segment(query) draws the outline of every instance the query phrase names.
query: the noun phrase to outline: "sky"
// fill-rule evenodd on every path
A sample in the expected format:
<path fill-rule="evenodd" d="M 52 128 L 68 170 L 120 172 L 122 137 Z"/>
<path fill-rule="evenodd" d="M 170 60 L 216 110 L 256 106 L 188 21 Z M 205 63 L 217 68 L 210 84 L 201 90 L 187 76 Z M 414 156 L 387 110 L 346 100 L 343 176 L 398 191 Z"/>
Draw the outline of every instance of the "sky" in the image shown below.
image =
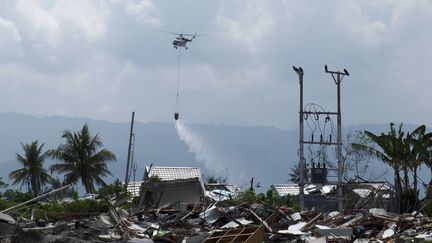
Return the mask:
<path fill-rule="evenodd" d="M 336 86 L 330 76 L 323 71 L 326 63 L 330 70 L 348 70 L 350 74 L 341 83 L 342 123 L 348 124 L 400 122 L 431 125 L 432 117 L 430 110 L 432 47 L 432 0 L 385 0 L 363 1 L 359 0 L 301 1 L 279 0 L 275 1 L 255 0 L 242 1 L 230 0 L 209 1 L 195 0 L 172 1 L 130 0 L 0 0 L 0 112 L 15 112 L 36 115 L 59 115 L 122 122 L 129 121 L 131 112 L 135 111 L 137 120 L 144 122 L 172 122 L 175 111 L 179 53 L 171 44 L 176 36 L 161 31 L 204 34 L 190 43 L 189 49 L 181 51 L 179 107 L 181 119 L 187 122 L 250 126 L 263 125 L 286 129 L 298 128 L 299 92 L 298 78 L 292 69 L 293 65 L 304 68 L 304 89 L 305 103 L 313 102 L 319 104 L 329 111 L 336 111 Z"/>

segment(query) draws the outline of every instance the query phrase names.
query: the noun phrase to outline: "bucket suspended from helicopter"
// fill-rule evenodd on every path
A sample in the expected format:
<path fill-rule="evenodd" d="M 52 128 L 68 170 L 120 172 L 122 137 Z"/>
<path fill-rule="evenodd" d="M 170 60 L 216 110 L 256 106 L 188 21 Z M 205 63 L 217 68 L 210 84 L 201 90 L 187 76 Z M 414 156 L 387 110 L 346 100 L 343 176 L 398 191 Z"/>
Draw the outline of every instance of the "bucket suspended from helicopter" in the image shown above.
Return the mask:
<path fill-rule="evenodd" d="M 176 109 L 174 113 L 174 120 L 177 121 L 179 120 L 179 96 L 180 76 L 181 56 L 181 48 L 188 49 L 188 45 L 187 47 L 188 42 L 191 42 L 198 36 L 197 33 L 193 34 L 185 34 L 181 33 L 169 32 L 161 30 L 158 31 L 176 35 L 178 36 L 173 40 L 172 44 L 175 49 L 178 49 L 178 72 L 177 83 L 176 104 Z M 191 38 L 186 38 L 189 37 Z"/>

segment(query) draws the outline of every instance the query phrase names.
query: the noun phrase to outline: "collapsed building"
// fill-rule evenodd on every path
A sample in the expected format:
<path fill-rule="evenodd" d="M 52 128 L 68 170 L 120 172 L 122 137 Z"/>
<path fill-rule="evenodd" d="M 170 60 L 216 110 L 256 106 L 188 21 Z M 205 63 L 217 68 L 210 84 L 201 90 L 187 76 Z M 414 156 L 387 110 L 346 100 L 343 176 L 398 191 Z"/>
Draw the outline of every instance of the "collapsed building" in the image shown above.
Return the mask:
<path fill-rule="evenodd" d="M 201 202 L 204 196 L 204 192 L 205 190 L 200 169 L 195 167 L 174 167 L 150 166 L 145 168 L 144 181 L 141 182 L 142 190 L 140 196 L 140 202 L 139 207 L 145 205 L 157 208 L 161 205 L 175 205 L 176 208 L 184 208 L 188 205 Z"/>
<path fill-rule="evenodd" d="M 35 217 L 27 219 L 8 209 L 0 212 L 0 242 L 157 242 L 204 242 L 208 243 L 229 242 L 257 243 L 262 242 L 324 242 L 415 241 L 432 239 L 432 219 L 423 214 L 423 207 L 413 213 L 403 214 L 392 213 L 384 208 L 375 208 L 371 207 L 377 197 L 388 201 L 392 199 L 393 189 L 390 184 L 382 182 L 346 183 L 347 190 L 355 195 L 355 203 L 353 207 L 340 212 L 330 210 L 332 201 L 335 206 L 334 185 L 305 185 L 305 195 L 310 198 L 311 207 L 304 211 L 284 206 L 271 206 L 261 201 L 249 204 L 236 198 L 243 192 L 238 186 L 226 183 L 204 184 L 200 169 L 195 167 L 174 167 L 150 166 L 145 169 L 146 173 L 142 182 L 130 182 L 127 188 L 133 196 L 139 196 L 139 201 L 127 210 L 118 207 L 126 201 L 122 199 L 115 200 L 106 212 L 83 218 L 66 220 L 47 218 L 45 224 L 39 224 L 43 219 Z M 299 186 L 291 184 L 275 184 L 270 188 L 280 197 L 290 196 L 295 198 L 299 193 Z"/>
<path fill-rule="evenodd" d="M 349 206 L 353 208 L 360 208 L 378 206 L 385 208 L 387 210 L 391 211 L 394 194 L 394 188 L 389 182 L 347 182 L 344 188 L 345 194 L 353 194 L 352 199 L 353 203 Z M 306 184 L 304 188 L 304 195 L 305 207 L 309 209 L 316 208 L 324 212 L 337 211 L 336 185 L 310 184 Z M 270 187 L 279 197 L 287 197 L 285 196 L 297 197 L 300 192 L 299 184 L 275 184 Z"/>

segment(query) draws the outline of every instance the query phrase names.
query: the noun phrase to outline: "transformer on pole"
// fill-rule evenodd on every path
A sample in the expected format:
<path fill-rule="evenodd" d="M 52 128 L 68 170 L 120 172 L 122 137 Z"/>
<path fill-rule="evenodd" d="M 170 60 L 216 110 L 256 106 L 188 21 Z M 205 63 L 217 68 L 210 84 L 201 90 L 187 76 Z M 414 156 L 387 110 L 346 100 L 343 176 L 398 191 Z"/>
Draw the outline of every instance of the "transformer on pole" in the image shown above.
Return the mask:
<path fill-rule="evenodd" d="M 344 69 L 344 72 L 334 71 L 329 71 L 326 64 L 325 66 L 325 72 L 331 74 L 335 83 L 337 86 L 337 112 L 324 111 L 321 106 L 316 104 L 303 105 L 303 79 L 304 73 L 301 67 L 298 68 L 293 66 L 293 68 L 299 77 L 300 91 L 299 129 L 299 184 L 299 201 L 301 210 L 304 210 L 304 187 L 306 183 L 305 178 L 305 171 L 306 165 L 304 155 L 304 144 L 315 145 L 334 145 L 337 149 L 337 181 L 327 181 L 327 169 L 324 161 L 321 168 L 319 161 L 316 168 L 312 160 L 312 177 L 309 183 L 316 184 L 324 184 L 337 185 L 338 194 L 337 194 L 338 209 L 340 212 L 343 208 L 343 180 L 342 182 L 344 167 L 343 169 L 342 152 L 341 114 L 340 101 L 340 84 L 344 76 L 349 76 L 348 70 Z M 325 115 L 325 123 L 331 120 L 330 116 L 337 116 L 337 141 L 332 143 L 332 134 L 327 138 L 325 134 L 321 133 L 318 141 L 314 140 L 314 131 L 309 139 L 304 139 L 304 120 L 308 120 L 308 116 L 313 116 L 314 120 L 318 121 L 321 115 Z M 310 110 L 306 110 L 308 105 Z M 313 105 L 313 109 L 310 108 Z"/>

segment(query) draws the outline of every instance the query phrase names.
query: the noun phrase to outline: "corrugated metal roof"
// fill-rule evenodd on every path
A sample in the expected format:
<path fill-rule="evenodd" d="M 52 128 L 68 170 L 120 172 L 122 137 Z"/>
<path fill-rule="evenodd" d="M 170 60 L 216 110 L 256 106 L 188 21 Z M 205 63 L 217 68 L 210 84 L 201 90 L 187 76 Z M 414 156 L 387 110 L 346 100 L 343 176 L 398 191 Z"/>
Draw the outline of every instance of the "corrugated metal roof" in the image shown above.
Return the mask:
<path fill-rule="evenodd" d="M 274 184 L 273 187 L 278 195 L 280 196 L 293 195 L 298 195 L 299 193 L 299 186 L 296 184 Z M 306 191 L 305 189 L 304 194 L 309 194 L 307 190 Z"/>
<path fill-rule="evenodd" d="M 240 191 L 241 190 L 239 186 L 235 185 L 226 185 L 227 190 L 228 190 L 233 193 L 236 193 Z"/>
<path fill-rule="evenodd" d="M 281 196 L 291 195 L 294 196 L 299 194 L 299 186 L 296 184 L 275 184 L 272 186 L 278 195 Z M 311 184 L 312 185 L 305 185 L 304 190 L 304 194 L 306 195 L 314 192 L 318 190 L 323 194 L 326 194 L 332 191 L 335 187 L 334 185 L 325 185 L 320 188 L 315 185 Z"/>
<path fill-rule="evenodd" d="M 353 193 L 354 192 L 360 196 L 362 198 L 364 198 L 368 196 L 371 192 L 371 190 L 367 189 L 353 189 Z"/>
<path fill-rule="evenodd" d="M 205 186 L 207 190 L 216 190 L 214 189 L 226 190 L 233 193 L 237 193 L 241 191 L 240 187 L 237 185 L 232 184 L 216 183 L 208 183 L 210 184 L 206 184 Z"/>
<path fill-rule="evenodd" d="M 202 181 L 200 169 L 196 167 L 171 167 L 153 166 L 150 170 L 148 177 L 154 177 L 156 176 L 163 181 L 175 180 L 184 179 L 198 178 L 201 182 Z M 147 167 L 147 172 L 149 168 Z"/>
<path fill-rule="evenodd" d="M 393 190 L 391 185 L 389 183 L 385 182 L 375 182 L 371 183 L 367 182 L 365 183 L 361 183 L 349 185 L 354 189 L 351 189 L 361 197 L 364 198 L 368 196 L 369 194 L 373 192 L 380 195 L 384 198 L 390 198 L 390 192 Z"/>
<path fill-rule="evenodd" d="M 133 182 L 128 182 L 127 189 L 128 192 L 132 194 L 132 196 L 139 196 L 140 194 L 140 190 L 142 182 L 143 181 L 131 181 Z"/>

